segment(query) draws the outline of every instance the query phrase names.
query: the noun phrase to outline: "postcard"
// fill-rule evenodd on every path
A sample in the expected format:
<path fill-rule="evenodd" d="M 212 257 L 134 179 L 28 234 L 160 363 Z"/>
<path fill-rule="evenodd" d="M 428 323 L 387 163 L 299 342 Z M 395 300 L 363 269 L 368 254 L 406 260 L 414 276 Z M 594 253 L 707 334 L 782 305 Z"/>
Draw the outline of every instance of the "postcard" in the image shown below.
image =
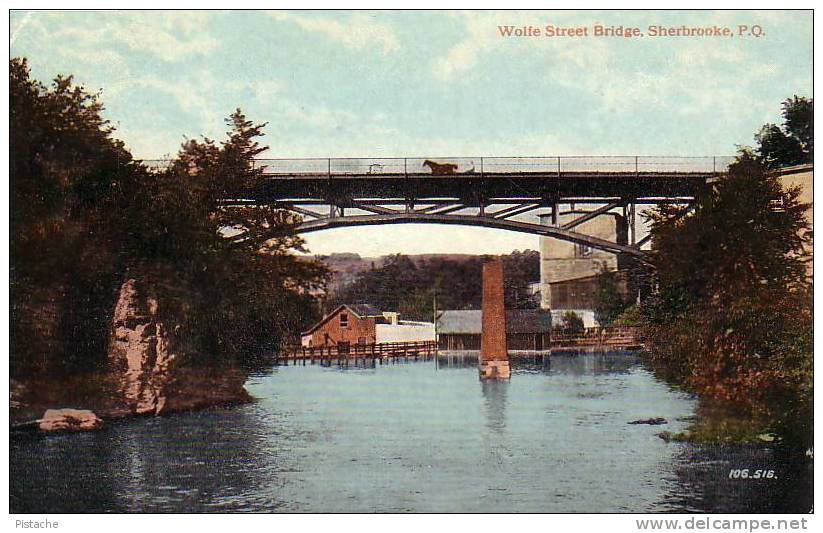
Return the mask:
<path fill-rule="evenodd" d="M 530 513 L 615 514 L 698 513 L 665 521 L 639 519 L 635 529 L 700 529 L 704 514 L 806 514 L 813 510 L 813 79 L 812 10 L 657 11 L 357 10 L 57 10 L 10 11 L 9 110 L 9 508 L 21 528 L 53 528 L 56 515 L 120 513 Z M 804 529 L 807 520 L 785 516 L 763 529 Z"/>

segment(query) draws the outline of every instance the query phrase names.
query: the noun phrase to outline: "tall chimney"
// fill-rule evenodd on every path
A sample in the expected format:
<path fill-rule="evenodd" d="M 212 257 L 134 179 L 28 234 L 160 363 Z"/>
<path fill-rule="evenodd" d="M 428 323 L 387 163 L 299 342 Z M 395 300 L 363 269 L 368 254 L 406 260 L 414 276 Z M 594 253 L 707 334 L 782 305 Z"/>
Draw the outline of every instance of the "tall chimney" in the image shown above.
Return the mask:
<path fill-rule="evenodd" d="M 504 283 L 502 260 L 494 259 L 485 263 L 483 267 L 483 287 L 480 374 L 481 379 L 508 379 L 511 375 L 510 362 L 508 356 L 503 281 Z"/>

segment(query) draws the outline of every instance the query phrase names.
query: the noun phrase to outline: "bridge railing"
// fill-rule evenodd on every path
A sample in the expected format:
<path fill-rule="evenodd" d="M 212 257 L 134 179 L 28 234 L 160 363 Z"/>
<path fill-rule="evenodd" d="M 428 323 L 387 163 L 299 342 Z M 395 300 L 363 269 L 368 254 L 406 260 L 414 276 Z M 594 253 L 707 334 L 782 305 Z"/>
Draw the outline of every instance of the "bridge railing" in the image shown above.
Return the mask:
<path fill-rule="evenodd" d="M 623 175 L 656 173 L 669 174 L 717 174 L 726 172 L 734 160 L 733 156 L 683 157 L 675 156 L 554 156 L 532 157 L 477 157 L 347 158 L 332 158 L 258 159 L 254 161 L 255 168 L 264 168 L 264 174 L 271 177 L 344 177 L 357 176 L 416 177 L 428 175 L 443 176 L 459 175 L 474 176 L 478 175 L 487 176 L 519 174 L 562 175 L 581 173 L 619 174 Z M 162 170 L 170 164 L 170 160 L 142 160 L 143 164 L 155 170 Z"/>
<path fill-rule="evenodd" d="M 714 174 L 726 172 L 734 156 L 683 157 L 663 156 L 556 156 L 534 157 L 481 157 L 350 158 L 308 159 L 259 159 L 254 164 L 265 167 L 266 175 L 277 176 L 323 175 L 336 176 L 408 176 L 435 175 L 441 176 L 458 175 L 483 175 L 492 176 L 500 174 L 543 174 L 560 175 L 572 173 L 637 174 L 653 173 L 680 174 Z"/>

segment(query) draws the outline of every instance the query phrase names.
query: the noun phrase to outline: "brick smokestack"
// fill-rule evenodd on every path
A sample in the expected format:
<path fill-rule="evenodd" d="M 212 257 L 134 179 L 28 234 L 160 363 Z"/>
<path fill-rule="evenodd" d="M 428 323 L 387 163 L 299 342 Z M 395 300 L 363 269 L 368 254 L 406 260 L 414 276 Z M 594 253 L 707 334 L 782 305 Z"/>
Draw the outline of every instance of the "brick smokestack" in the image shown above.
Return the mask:
<path fill-rule="evenodd" d="M 510 370 L 507 346 L 506 321 L 504 299 L 504 281 L 502 261 L 498 258 L 485 263 L 483 267 L 483 289 L 480 368 L 481 378 L 510 378 Z"/>

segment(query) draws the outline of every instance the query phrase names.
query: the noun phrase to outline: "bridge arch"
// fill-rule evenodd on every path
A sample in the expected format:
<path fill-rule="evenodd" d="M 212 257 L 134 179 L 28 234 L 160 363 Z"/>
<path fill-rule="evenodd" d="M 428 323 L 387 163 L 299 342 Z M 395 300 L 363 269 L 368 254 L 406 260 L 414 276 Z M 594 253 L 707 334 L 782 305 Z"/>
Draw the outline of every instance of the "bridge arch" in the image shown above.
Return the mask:
<path fill-rule="evenodd" d="M 336 228 L 378 225 L 418 223 L 473 226 L 505 230 L 554 238 L 588 246 L 616 254 L 627 254 L 643 259 L 646 253 L 638 247 L 616 243 L 608 240 L 584 234 L 559 226 L 553 226 L 486 216 L 449 214 L 435 214 L 415 212 L 387 213 L 328 217 L 305 221 L 296 228 L 299 233 L 307 233 Z"/>
<path fill-rule="evenodd" d="M 335 228 L 389 224 L 425 223 L 485 227 L 549 237 L 616 254 L 625 254 L 644 260 L 646 253 L 642 248 L 650 237 L 636 238 L 636 210 L 639 205 L 670 203 L 688 206 L 715 179 L 726 171 L 733 157 L 595 156 L 540 156 L 534 157 L 414 158 L 352 158 L 262 159 L 253 162 L 261 179 L 249 188 L 220 200 L 225 205 L 264 205 L 290 210 L 305 218 L 296 230 L 301 234 Z M 621 210 L 628 229 L 627 241 L 608 240 L 584 233 L 583 224 L 597 217 Z M 518 217 L 539 210 L 548 224 L 521 221 Z M 561 220 L 564 214 L 574 214 L 577 218 Z"/>

